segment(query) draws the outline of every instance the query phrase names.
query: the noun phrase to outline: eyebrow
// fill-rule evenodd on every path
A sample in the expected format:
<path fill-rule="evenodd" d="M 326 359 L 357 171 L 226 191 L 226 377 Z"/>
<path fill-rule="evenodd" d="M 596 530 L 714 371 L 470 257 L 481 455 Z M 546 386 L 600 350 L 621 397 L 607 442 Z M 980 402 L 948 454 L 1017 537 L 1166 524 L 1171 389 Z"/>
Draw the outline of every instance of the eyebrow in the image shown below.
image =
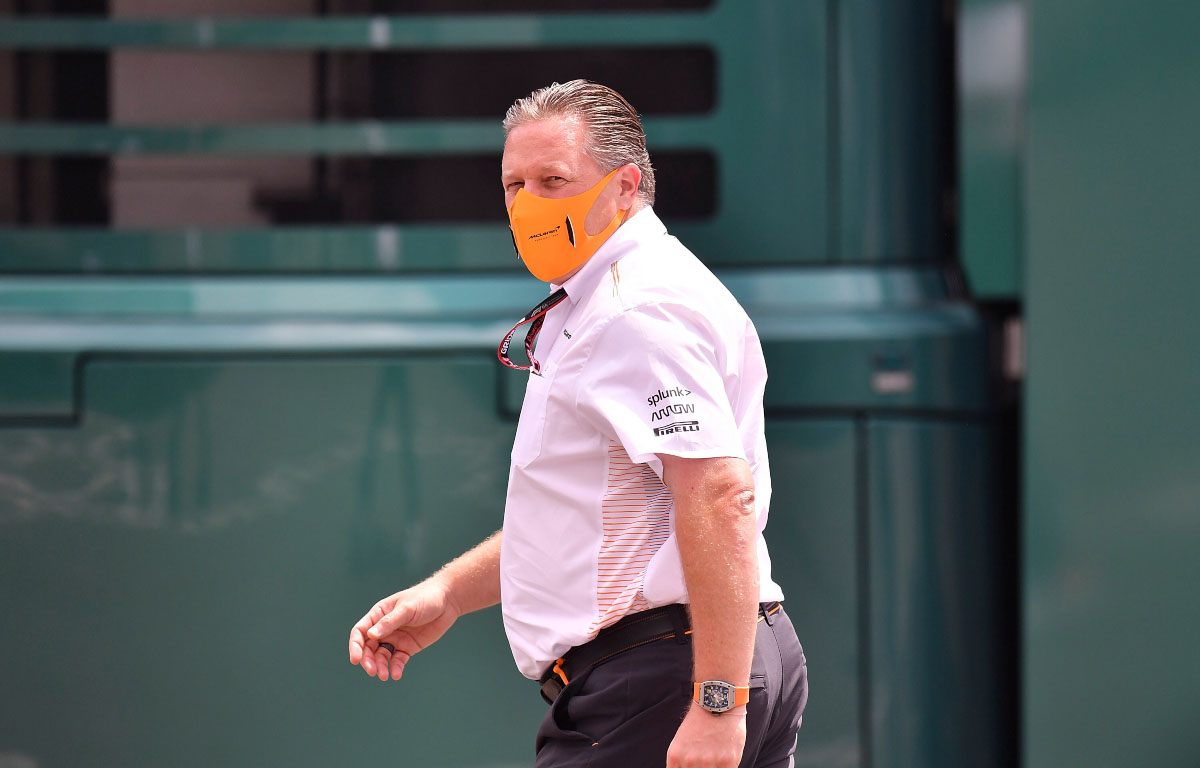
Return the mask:
<path fill-rule="evenodd" d="M 553 162 L 539 166 L 535 168 L 536 173 L 542 175 L 572 175 L 572 169 L 566 164 L 557 162 Z M 501 174 L 502 179 L 512 178 L 518 173 L 511 169 L 502 169 Z"/>

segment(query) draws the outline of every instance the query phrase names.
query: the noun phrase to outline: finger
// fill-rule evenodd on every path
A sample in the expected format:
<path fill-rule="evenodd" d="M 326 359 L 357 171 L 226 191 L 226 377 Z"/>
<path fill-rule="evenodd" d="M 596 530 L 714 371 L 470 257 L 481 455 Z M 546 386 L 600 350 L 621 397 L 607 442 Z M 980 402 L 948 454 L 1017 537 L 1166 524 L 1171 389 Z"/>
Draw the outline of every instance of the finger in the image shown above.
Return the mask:
<path fill-rule="evenodd" d="M 377 670 L 375 662 L 375 657 L 376 649 L 372 643 L 367 643 L 363 649 L 360 665 L 365 673 L 372 678 L 375 675 Z"/>
<path fill-rule="evenodd" d="M 389 663 L 391 674 L 391 680 L 398 680 L 402 678 L 403 670 L 411 656 L 398 648 L 392 655 Z"/>
<path fill-rule="evenodd" d="M 375 654 L 376 670 L 378 679 L 385 682 L 389 679 L 389 664 L 392 654 L 384 648 L 377 648 Z"/>
<path fill-rule="evenodd" d="M 414 606 L 409 603 L 399 603 L 389 612 L 377 618 L 367 633 L 367 637 L 374 640 L 378 640 L 411 623 L 416 612 Z"/>
<path fill-rule="evenodd" d="M 361 631 L 364 636 L 367 634 L 367 630 L 372 626 L 387 612 L 384 601 L 381 600 L 374 605 L 370 611 L 369 611 L 355 623 L 354 628 Z"/>
<path fill-rule="evenodd" d="M 386 612 L 386 600 L 381 600 L 374 605 L 370 611 L 359 619 L 352 628 L 350 636 L 350 654 L 351 662 L 357 664 L 371 655 L 372 649 L 368 647 L 368 631 Z"/>
<path fill-rule="evenodd" d="M 362 660 L 366 645 L 368 629 L 384 614 L 382 603 L 377 603 L 371 610 L 357 621 L 352 628 L 350 635 L 349 651 L 351 663 L 358 664 Z"/>

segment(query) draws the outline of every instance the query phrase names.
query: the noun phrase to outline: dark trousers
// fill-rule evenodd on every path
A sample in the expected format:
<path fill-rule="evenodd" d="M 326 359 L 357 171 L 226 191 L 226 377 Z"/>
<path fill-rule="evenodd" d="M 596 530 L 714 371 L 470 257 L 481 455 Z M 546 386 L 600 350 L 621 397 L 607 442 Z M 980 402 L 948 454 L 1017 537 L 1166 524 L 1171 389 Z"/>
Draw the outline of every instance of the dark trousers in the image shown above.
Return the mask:
<path fill-rule="evenodd" d="M 680 641 L 670 638 L 630 650 L 578 676 L 566 686 L 547 712 L 537 735 L 535 768 L 593 767 L 598 768 L 664 768 L 668 748 L 692 701 L 692 649 L 690 635 Z M 808 693 L 805 656 L 789 618 L 782 610 L 758 624 L 750 682 L 751 689 L 747 715 L 747 742 L 740 768 L 791 768 L 798 729 Z"/>

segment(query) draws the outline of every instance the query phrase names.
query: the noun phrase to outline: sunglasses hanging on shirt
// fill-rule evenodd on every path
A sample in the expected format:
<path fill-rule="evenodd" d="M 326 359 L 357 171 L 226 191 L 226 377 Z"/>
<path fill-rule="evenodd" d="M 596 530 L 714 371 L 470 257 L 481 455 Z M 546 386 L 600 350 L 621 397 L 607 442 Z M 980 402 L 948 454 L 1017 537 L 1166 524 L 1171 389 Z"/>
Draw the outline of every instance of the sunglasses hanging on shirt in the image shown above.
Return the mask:
<path fill-rule="evenodd" d="M 533 357 L 533 347 L 544 322 L 545 315 L 567 297 L 567 293 L 564 288 L 560 288 L 528 312 L 504 337 L 497 350 L 497 356 L 501 363 L 515 370 L 529 370 L 534 374 L 540 376 L 541 367 L 539 362 Z M 525 350 L 531 365 L 520 365 L 512 361 L 508 354 L 512 339 L 518 329 L 523 325 L 532 322 L 525 339 Z"/>

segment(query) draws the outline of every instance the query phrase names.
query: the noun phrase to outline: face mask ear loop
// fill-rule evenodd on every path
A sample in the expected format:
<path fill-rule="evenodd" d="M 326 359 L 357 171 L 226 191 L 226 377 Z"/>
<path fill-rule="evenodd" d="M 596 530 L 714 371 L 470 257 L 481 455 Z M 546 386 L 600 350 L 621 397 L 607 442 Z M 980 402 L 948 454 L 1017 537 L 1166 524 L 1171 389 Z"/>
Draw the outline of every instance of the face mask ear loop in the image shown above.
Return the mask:
<path fill-rule="evenodd" d="M 623 219 L 624 210 L 620 210 L 598 235 L 589 235 L 586 230 L 586 216 L 590 214 L 592 209 L 611 181 L 623 166 L 619 166 L 610 172 L 590 190 L 583 192 L 580 196 L 591 194 L 591 199 L 587 201 L 587 212 L 581 233 L 585 242 L 595 238 L 606 240 L 615 229 L 612 222 L 616 221 L 618 226 Z M 575 244 L 574 237 L 571 244 Z"/>
<path fill-rule="evenodd" d="M 620 209 L 614 216 L 606 228 L 596 235 L 586 235 L 590 240 L 594 239 L 604 241 L 606 241 L 624 221 L 628 213 L 628 209 Z"/>

